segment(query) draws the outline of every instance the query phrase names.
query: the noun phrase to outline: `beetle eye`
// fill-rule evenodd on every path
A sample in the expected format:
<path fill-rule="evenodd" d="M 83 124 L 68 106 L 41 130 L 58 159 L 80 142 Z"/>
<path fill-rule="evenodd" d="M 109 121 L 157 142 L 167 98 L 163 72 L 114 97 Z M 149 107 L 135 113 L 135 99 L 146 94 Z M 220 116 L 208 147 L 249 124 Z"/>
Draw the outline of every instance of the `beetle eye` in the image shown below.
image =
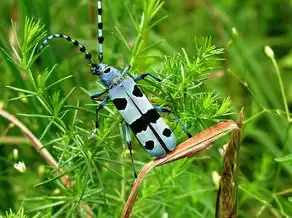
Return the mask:
<path fill-rule="evenodd" d="M 104 71 L 104 73 L 106 73 L 110 72 L 110 68 L 106 68 Z"/>

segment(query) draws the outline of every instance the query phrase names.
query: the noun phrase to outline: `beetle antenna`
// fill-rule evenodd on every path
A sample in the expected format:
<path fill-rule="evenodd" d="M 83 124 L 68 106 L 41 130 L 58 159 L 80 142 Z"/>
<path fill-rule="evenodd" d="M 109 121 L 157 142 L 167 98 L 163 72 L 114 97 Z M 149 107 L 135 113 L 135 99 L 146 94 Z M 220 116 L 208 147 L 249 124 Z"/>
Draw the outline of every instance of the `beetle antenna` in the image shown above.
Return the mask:
<path fill-rule="evenodd" d="M 102 63 L 103 61 L 103 43 L 104 39 L 102 29 L 103 31 L 102 14 L 102 0 L 97 0 L 97 10 L 98 14 L 97 19 L 97 25 L 98 29 L 97 33 L 98 39 L 98 55 L 99 63 Z"/>
<path fill-rule="evenodd" d="M 92 59 L 92 57 L 91 53 L 89 53 L 85 46 L 81 44 L 76 40 L 75 40 L 68 36 L 63 34 L 54 34 L 50 35 L 42 41 L 42 42 L 38 49 L 38 54 L 49 42 L 49 41 L 55 38 L 63 38 L 72 43 L 74 46 L 79 48 L 80 52 L 85 53 L 85 58 L 90 61 L 91 68 L 92 67 L 94 68 L 98 66 L 96 65 Z"/>

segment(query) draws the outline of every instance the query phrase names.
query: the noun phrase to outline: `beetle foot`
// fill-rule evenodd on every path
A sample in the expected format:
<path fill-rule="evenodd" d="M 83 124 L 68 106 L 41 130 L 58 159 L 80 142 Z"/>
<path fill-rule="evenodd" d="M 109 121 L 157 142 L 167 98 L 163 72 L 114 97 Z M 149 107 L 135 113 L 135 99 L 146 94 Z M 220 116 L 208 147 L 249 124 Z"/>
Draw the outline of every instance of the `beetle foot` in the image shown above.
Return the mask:
<path fill-rule="evenodd" d="M 92 139 L 95 135 L 97 133 L 97 129 L 94 129 L 90 134 L 88 137 L 88 140 Z"/>

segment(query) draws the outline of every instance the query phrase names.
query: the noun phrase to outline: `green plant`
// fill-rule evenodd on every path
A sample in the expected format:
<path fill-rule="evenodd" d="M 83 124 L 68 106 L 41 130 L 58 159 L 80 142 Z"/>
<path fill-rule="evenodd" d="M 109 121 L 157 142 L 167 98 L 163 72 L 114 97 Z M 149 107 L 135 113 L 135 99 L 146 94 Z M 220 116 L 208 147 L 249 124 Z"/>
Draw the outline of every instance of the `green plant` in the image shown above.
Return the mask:
<path fill-rule="evenodd" d="M 14 213 L 10 210 L 9 212 L 6 212 L 5 216 L 0 216 L 2 218 L 28 218 L 28 216 L 24 214 L 24 208 L 21 207 L 17 212 L 18 213 Z M 33 217 L 35 218 L 39 217 L 37 216 L 37 215 Z"/>
<path fill-rule="evenodd" d="M 118 113 L 111 106 L 107 106 L 107 111 L 102 114 L 100 131 L 96 137 L 96 141 L 87 141 L 90 127 L 79 118 L 79 111 L 91 112 L 97 104 L 89 105 L 91 108 L 81 107 L 78 99 L 73 106 L 68 104 L 76 94 L 74 86 L 71 90 L 59 89 L 65 81 L 71 79 L 71 76 L 62 77 L 57 80 L 51 80 L 52 74 L 56 72 L 56 67 L 37 74 L 32 64 L 39 55 L 34 56 L 37 44 L 44 35 L 42 26 L 28 18 L 25 23 L 24 34 L 21 41 L 16 34 L 16 39 L 19 44 L 19 49 L 13 47 L 15 58 L 6 53 L 10 61 L 22 71 L 28 75 L 27 88 L 8 86 L 12 90 L 22 94 L 12 100 L 31 99 L 36 106 L 34 112 L 18 114 L 30 120 L 42 119 L 44 126 L 39 138 L 47 148 L 54 144 L 54 152 L 58 159 L 58 167 L 67 173 L 75 183 L 74 188 L 68 192 L 64 186 L 60 187 L 62 195 L 57 197 L 39 197 L 26 199 L 46 202 L 46 206 L 40 205 L 29 210 L 38 211 L 54 207 L 58 208 L 55 214 L 62 214 L 66 207 L 66 215 L 76 213 L 81 202 L 92 202 L 109 207 L 109 198 L 116 196 L 106 189 L 104 183 L 108 180 L 107 175 L 103 175 L 103 169 L 107 169 L 118 176 L 110 180 L 119 179 L 127 181 L 129 177 L 127 167 L 123 164 L 128 161 L 123 151 L 123 131 L 118 127 L 121 119 L 115 119 Z M 216 62 L 223 51 L 211 45 L 210 39 L 206 39 L 201 46 L 197 45 L 198 55 L 191 60 L 183 49 L 181 54 L 177 53 L 172 57 L 165 57 L 157 73 L 162 77 L 166 77 L 165 82 L 157 85 L 150 81 L 142 85 L 145 91 L 153 90 L 156 95 L 148 96 L 158 105 L 169 105 L 182 114 L 182 119 L 187 122 L 193 132 L 203 128 L 205 120 L 217 119 L 221 116 L 227 115 L 230 109 L 230 102 L 227 98 L 220 105 L 218 96 L 213 92 L 206 92 L 202 87 L 203 82 L 210 71 L 214 70 L 212 62 Z M 146 17 L 138 31 L 137 45 L 134 46 L 132 51 L 133 68 L 132 72 L 136 72 L 135 63 L 142 53 L 147 54 L 147 49 L 140 50 L 146 36 L 145 30 L 150 31 L 151 25 L 157 23 L 151 19 L 154 15 L 149 12 L 158 12 L 161 7 L 161 2 L 152 3 L 144 6 L 145 14 L 150 13 L 149 17 Z M 39 184 L 43 186 L 53 182 L 57 185 L 59 175 Z M 127 186 L 122 182 L 124 189 L 119 195 L 125 200 Z M 116 187 L 117 181 L 113 182 L 112 188 Z M 173 178 L 180 174 L 180 172 L 174 173 Z M 176 128 L 177 136 L 181 130 Z M 190 125 L 198 122 L 199 126 Z M 154 48 L 155 44 L 147 48 Z M 153 193 L 154 189 L 147 191 Z M 179 141 L 184 140 L 180 136 Z M 67 94 L 62 96 L 62 92 Z M 171 124 L 174 128 L 175 123 Z"/>
<path fill-rule="evenodd" d="M 289 160 L 291 137 L 290 118 L 291 97 L 291 49 L 289 36 L 292 31 L 289 27 L 291 2 L 271 0 L 262 6 L 251 0 L 240 2 L 218 2 L 205 0 L 194 4 L 190 1 L 126 0 L 115 0 L 115 4 L 104 0 L 105 62 L 120 68 L 130 63 L 133 67 L 131 74 L 136 75 L 146 71 L 154 72 L 165 81 L 159 85 L 150 80 L 140 83 L 142 89 L 155 104 L 167 105 L 178 112 L 193 134 L 220 120 L 233 117 L 232 111 L 245 107 L 244 129 L 240 157 L 239 200 L 238 205 L 239 216 L 246 217 L 254 216 L 269 217 L 291 216 L 291 168 L 288 162 L 281 162 L 283 156 Z M 34 50 L 46 32 L 64 32 L 82 42 L 96 56 L 96 27 L 88 12 L 96 9 L 93 1 L 81 1 L 73 5 L 71 1 L 39 1 L 37 5 L 32 0 L 16 2 L 5 0 L 1 3 L 0 45 L 1 49 L 0 70 L 0 107 L 16 115 L 34 133 L 57 160 L 59 169 L 48 167 L 41 171 L 37 171 L 46 163 L 17 129 L 2 118 L 0 122 L 0 154 L 0 199 L 8 199 L 0 202 L 0 215 L 23 204 L 26 214 L 32 215 L 40 212 L 42 217 L 47 215 L 82 216 L 86 214 L 83 203 L 90 205 L 96 216 L 118 217 L 127 198 L 132 180 L 129 157 L 117 112 L 110 103 L 100 115 L 100 129 L 94 140 L 88 141 L 87 136 L 94 126 L 96 104 L 90 101 L 89 94 L 101 90 L 103 86 L 90 73 L 86 60 L 63 41 L 55 41 L 38 57 Z M 211 179 L 212 172 L 221 170 L 222 158 L 214 147 L 202 156 L 176 162 L 155 170 L 143 184 L 134 209 L 134 217 L 160 217 L 167 214 L 176 217 L 208 217 L 214 215 L 217 188 Z M 282 84 L 280 89 L 277 75 L 270 60 L 263 53 L 266 43 L 274 48 L 282 78 Z M 26 173 L 20 174 L 13 169 L 14 161 L 11 154 L 15 147 L 19 150 L 19 160 L 24 161 L 27 168 Z M 150 158 L 134 141 L 136 166 L 140 169 Z M 179 142 L 186 140 L 170 117 L 169 125 L 174 128 Z M 68 175 L 74 184 L 69 188 L 59 180 L 64 174 Z M 212 43 L 209 37 L 202 39 L 198 36 L 212 36 Z M 286 108 L 283 104 L 283 88 Z M 237 34 L 231 33 L 235 26 Z M 217 49 L 212 44 L 226 49 Z M 11 25 L 11 16 L 15 24 Z M 287 22 L 274 22 L 280 20 Z"/>

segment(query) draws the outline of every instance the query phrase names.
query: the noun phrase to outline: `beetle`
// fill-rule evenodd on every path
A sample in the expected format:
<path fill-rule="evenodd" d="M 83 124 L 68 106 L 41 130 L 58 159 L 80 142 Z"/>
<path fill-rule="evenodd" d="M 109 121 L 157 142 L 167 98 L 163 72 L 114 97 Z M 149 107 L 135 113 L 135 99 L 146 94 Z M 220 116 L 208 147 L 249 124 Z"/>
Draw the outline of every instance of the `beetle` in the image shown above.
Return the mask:
<path fill-rule="evenodd" d="M 167 108 L 159 106 L 153 106 L 138 86 L 137 82 L 146 78 L 146 77 L 150 77 L 161 83 L 161 79 L 150 73 L 144 73 L 134 78 L 130 77 L 125 77 L 130 70 L 130 66 L 128 66 L 122 71 L 103 63 L 103 44 L 104 38 L 102 34 L 103 23 L 102 22 L 102 13 L 101 0 L 98 0 L 98 54 L 99 64 L 97 64 L 92 60 L 92 56 L 85 47 L 77 41 L 66 35 L 62 34 L 52 34 L 43 40 L 39 48 L 39 52 L 47 45 L 49 41 L 55 38 L 62 38 L 70 42 L 75 46 L 79 48 L 80 52 L 84 53 L 87 60 L 89 60 L 92 74 L 98 76 L 105 87 L 104 91 L 91 95 L 91 100 L 97 100 L 102 96 L 106 95 L 96 109 L 96 115 L 95 130 L 90 134 L 89 138 L 92 138 L 95 134 L 99 126 L 98 121 L 98 113 L 109 100 L 111 100 L 125 121 L 125 130 L 127 145 L 129 149 L 135 178 L 137 176 L 135 171 L 130 133 L 130 129 L 147 153 L 156 157 L 160 157 L 175 149 L 176 143 L 176 139 L 174 133 L 160 116 L 158 112 L 173 113 L 176 119 L 189 138 L 191 135 L 185 126 L 180 120 L 177 114 Z"/>

